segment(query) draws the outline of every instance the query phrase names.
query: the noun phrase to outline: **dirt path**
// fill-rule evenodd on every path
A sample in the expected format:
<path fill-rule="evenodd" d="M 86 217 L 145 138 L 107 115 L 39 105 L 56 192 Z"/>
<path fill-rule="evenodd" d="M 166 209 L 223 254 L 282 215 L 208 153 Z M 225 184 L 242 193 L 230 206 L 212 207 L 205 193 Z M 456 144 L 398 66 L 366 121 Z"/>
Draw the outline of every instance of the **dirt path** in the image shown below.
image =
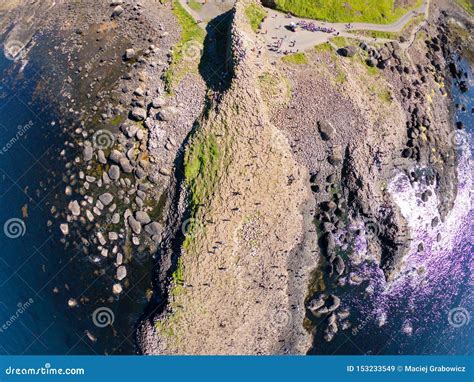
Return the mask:
<path fill-rule="evenodd" d="M 275 52 L 279 54 L 286 52 L 293 52 L 302 51 L 327 42 L 332 38 L 336 36 L 351 38 L 355 38 L 372 43 L 377 42 L 386 42 L 392 40 L 386 39 L 376 39 L 351 33 L 348 31 L 374 31 L 398 33 L 415 17 L 421 14 L 425 14 L 425 18 L 429 8 L 429 0 L 426 0 L 420 7 L 407 13 L 394 23 L 386 24 L 352 23 L 350 29 L 347 28 L 347 23 L 329 23 L 296 17 L 289 18 L 284 14 L 277 11 L 268 9 L 268 16 L 264 21 L 261 28 L 264 36 L 268 44 L 272 46 L 277 42 L 281 41 L 281 45 Z M 317 26 L 327 28 L 333 28 L 335 33 L 315 32 L 307 31 L 300 28 L 294 33 L 284 27 L 292 23 L 299 23 L 302 22 L 310 22 Z"/>
<path fill-rule="evenodd" d="M 266 42 L 271 51 L 278 54 L 291 53 L 305 50 L 327 42 L 332 38 L 336 36 L 351 38 L 356 38 L 362 41 L 373 43 L 382 43 L 394 40 L 367 37 L 348 32 L 367 31 L 373 31 L 397 33 L 402 31 L 405 26 L 415 17 L 425 13 L 425 20 L 428 15 L 430 0 L 425 0 L 422 5 L 418 8 L 408 12 L 391 24 L 351 23 L 351 29 L 347 28 L 348 23 L 329 23 L 297 17 L 289 17 L 283 13 L 267 8 L 268 16 L 262 24 L 261 28 Z M 180 3 L 186 10 L 199 24 L 204 29 L 206 29 L 208 19 L 218 16 L 220 10 L 215 7 L 206 12 L 204 10 L 199 12 L 195 11 L 189 7 L 186 0 L 179 0 Z M 297 24 L 301 22 L 310 22 L 317 26 L 334 29 L 334 33 L 316 32 L 305 31 L 300 28 L 295 32 L 292 32 L 285 27 L 291 23 Z M 400 45 L 405 49 L 412 45 L 417 33 L 424 25 L 420 25 L 411 35 L 409 40 Z M 278 43 L 280 44 L 278 49 L 272 49 Z"/>

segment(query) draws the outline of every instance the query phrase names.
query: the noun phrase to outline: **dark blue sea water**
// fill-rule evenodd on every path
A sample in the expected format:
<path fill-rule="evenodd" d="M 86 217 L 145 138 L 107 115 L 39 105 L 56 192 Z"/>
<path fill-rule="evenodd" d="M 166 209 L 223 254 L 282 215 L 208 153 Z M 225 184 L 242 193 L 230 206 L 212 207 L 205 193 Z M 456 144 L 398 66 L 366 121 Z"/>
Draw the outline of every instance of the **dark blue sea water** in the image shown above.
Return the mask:
<path fill-rule="evenodd" d="M 52 218 L 50 211 L 53 206 L 59 209 L 64 205 L 64 164 L 59 155 L 68 137 L 61 132 L 72 123 L 56 119 L 56 103 L 39 98 L 45 84 L 51 84 L 49 63 L 33 53 L 24 70 L 21 63 L 10 61 L 0 54 L 0 282 L 0 354 L 134 354 L 134 327 L 146 304 L 145 291 L 150 282 L 150 264 L 140 264 L 130 277 L 130 285 L 120 299 L 112 297 L 111 288 L 114 281 L 72 247 L 66 249 L 60 242 L 59 222 Z M 97 309 L 113 315 L 113 324 L 103 327 L 94 323 L 93 314 Z M 74 298 L 79 302 L 76 308 L 67 307 L 69 298 Z M 48 228 L 47 220 L 52 220 L 52 225 Z"/>

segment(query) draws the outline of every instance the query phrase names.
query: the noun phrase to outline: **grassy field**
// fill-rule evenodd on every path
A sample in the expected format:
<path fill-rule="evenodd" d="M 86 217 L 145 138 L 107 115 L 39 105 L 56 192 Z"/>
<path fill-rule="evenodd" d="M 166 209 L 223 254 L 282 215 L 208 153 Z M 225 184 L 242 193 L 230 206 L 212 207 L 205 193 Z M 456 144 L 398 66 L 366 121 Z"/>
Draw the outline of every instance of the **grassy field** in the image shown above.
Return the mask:
<path fill-rule="evenodd" d="M 205 35 L 204 31 L 177 1 L 173 1 L 173 11 L 181 27 L 181 38 L 178 44 L 173 48 L 172 55 L 172 60 L 170 65 L 164 76 L 166 91 L 171 93 L 174 84 L 179 81 L 190 71 L 197 68 L 196 60 L 184 60 L 185 55 L 192 56 L 196 53 L 193 51 L 202 46 Z"/>
<path fill-rule="evenodd" d="M 458 4 L 462 7 L 472 16 L 474 16 L 474 2 L 473 4 L 472 0 L 456 0 Z"/>
<path fill-rule="evenodd" d="M 287 63 L 292 64 L 300 65 L 307 64 L 308 61 L 306 56 L 304 53 L 300 52 L 300 53 L 289 54 L 281 58 L 283 62 Z"/>
<path fill-rule="evenodd" d="M 257 31 L 261 23 L 267 14 L 263 7 L 259 5 L 255 4 L 252 4 L 247 6 L 245 10 L 245 14 L 252 28 L 255 32 Z"/>
<path fill-rule="evenodd" d="M 422 0 L 413 0 L 411 8 L 394 7 L 394 0 L 275 0 L 277 9 L 284 12 L 288 12 L 297 16 L 323 20 L 330 22 L 366 22 L 371 23 L 386 24 L 394 22 L 409 10 L 421 5 Z M 462 0 L 467 2 L 470 0 Z"/>
<path fill-rule="evenodd" d="M 202 8 L 202 4 L 194 0 L 189 0 L 188 5 L 189 7 L 195 11 L 199 12 Z"/>

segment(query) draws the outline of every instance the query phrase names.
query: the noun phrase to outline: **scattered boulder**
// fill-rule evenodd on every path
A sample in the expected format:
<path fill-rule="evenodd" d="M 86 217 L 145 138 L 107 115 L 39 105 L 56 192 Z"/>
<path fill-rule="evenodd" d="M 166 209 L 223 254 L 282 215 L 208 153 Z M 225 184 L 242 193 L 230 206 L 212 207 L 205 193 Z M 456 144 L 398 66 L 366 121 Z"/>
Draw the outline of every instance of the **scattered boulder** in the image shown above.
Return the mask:
<path fill-rule="evenodd" d="M 118 164 L 123 156 L 123 155 L 120 151 L 116 150 L 112 150 L 109 156 L 109 159 L 113 162 Z"/>
<path fill-rule="evenodd" d="M 147 224 L 151 222 L 151 220 L 149 216 L 146 212 L 142 211 L 137 211 L 135 214 L 135 218 L 138 222 L 142 224 L 142 225 Z"/>
<path fill-rule="evenodd" d="M 366 60 L 366 64 L 370 67 L 377 67 L 378 63 L 378 61 L 374 58 L 370 58 Z"/>
<path fill-rule="evenodd" d="M 334 127 L 328 122 L 324 121 L 319 121 L 318 124 L 318 129 L 323 140 L 327 141 L 333 138 L 335 131 Z"/>
<path fill-rule="evenodd" d="M 122 292 L 123 288 L 122 288 L 121 284 L 117 283 L 115 283 L 112 288 L 112 290 L 113 294 L 118 295 Z"/>
<path fill-rule="evenodd" d="M 339 147 L 335 147 L 333 150 L 332 154 L 329 156 L 328 157 L 328 161 L 331 165 L 336 166 L 340 164 L 343 160 L 343 156 L 342 155 L 341 150 Z"/>
<path fill-rule="evenodd" d="M 161 167 L 159 170 L 159 172 L 160 174 L 165 176 L 169 176 L 171 175 L 171 171 L 170 169 L 165 167 Z"/>
<path fill-rule="evenodd" d="M 136 120 L 139 121 L 145 120 L 147 116 L 147 113 L 146 109 L 138 107 L 134 107 L 131 112 L 131 117 Z"/>
<path fill-rule="evenodd" d="M 85 147 L 84 145 L 83 155 L 84 161 L 88 162 L 89 161 L 92 159 L 93 155 L 93 150 L 92 146 L 88 145 L 86 145 Z"/>
<path fill-rule="evenodd" d="M 329 312 L 332 312 L 336 310 L 340 305 L 340 298 L 332 294 L 327 298 L 326 303 L 327 307 Z"/>
<path fill-rule="evenodd" d="M 72 298 L 71 297 L 68 301 L 68 305 L 70 308 L 74 308 L 78 306 L 78 303 L 76 299 Z"/>
<path fill-rule="evenodd" d="M 325 305 L 324 295 L 321 295 L 311 300 L 308 305 L 308 309 L 313 313 L 315 313 L 321 308 Z"/>
<path fill-rule="evenodd" d="M 130 227 L 135 234 L 139 235 L 141 232 L 141 225 L 133 216 L 129 216 L 127 220 Z"/>
<path fill-rule="evenodd" d="M 167 106 L 169 107 L 163 107 L 158 113 L 158 118 L 163 121 L 169 121 L 173 120 L 176 115 L 177 115 L 178 111 L 175 107 L 171 106 Z"/>
<path fill-rule="evenodd" d="M 338 328 L 336 320 L 336 317 L 333 313 L 328 319 L 328 325 L 325 331 L 324 337 L 325 341 L 330 342 L 331 342 L 337 333 L 338 332 Z"/>
<path fill-rule="evenodd" d="M 79 203 L 75 200 L 69 203 L 68 207 L 72 214 L 72 215 L 77 216 L 79 216 L 81 211 L 80 208 Z"/>
<path fill-rule="evenodd" d="M 160 223 L 156 222 L 151 222 L 145 226 L 145 230 L 149 235 L 153 236 L 162 234 L 162 227 Z"/>
<path fill-rule="evenodd" d="M 117 268 L 116 275 L 117 280 L 121 281 L 122 280 L 127 276 L 127 271 L 125 266 L 122 265 Z"/>
<path fill-rule="evenodd" d="M 116 165 L 112 165 L 109 170 L 108 174 L 110 178 L 110 179 L 114 180 L 118 180 L 120 177 L 120 168 Z"/>
<path fill-rule="evenodd" d="M 67 223 L 64 223 L 60 224 L 60 229 L 63 235 L 66 236 L 69 234 L 69 227 Z"/>
<path fill-rule="evenodd" d="M 103 150 L 98 150 L 97 155 L 97 156 L 99 163 L 104 164 L 108 163 L 107 162 L 105 155 Z"/>
<path fill-rule="evenodd" d="M 354 46 L 348 46 L 338 49 L 337 53 L 342 56 L 345 57 L 353 57 L 357 52 L 357 48 Z"/>
<path fill-rule="evenodd" d="M 131 173 L 133 169 L 131 165 L 129 160 L 127 158 L 123 157 L 120 160 L 120 165 L 122 169 L 125 173 Z"/>
<path fill-rule="evenodd" d="M 124 8 L 120 5 L 118 5 L 113 9 L 111 17 L 112 16 L 114 18 L 119 16 L 124 12 Z"/>
<path fill-rule="evenodd" d="M 136 53 L 134 49 L 130 48 L 125 51 L 124 57 L 126 60 L 130 60 L 136 56 Z"/>
<path fill-rule="evenodd" d="M 166 102 L 165 98 L 161 97 L 157 97 L 152 100 L 152 107 L 157 109 L 162 107 L 165 106 Z"/>
<path fill-rule="evenodd" d="M 113 195 L 107 192 L 99 196 L 99 199 L 101 203 L 105 206 L 109 205 L 113 200 Z"/>
<path fill-rule="evenodd" d="M 340 255 L 339 255 L 335 258 L 334 262 L 334 266 L 337 273 L 340 276 L 344 273 L 345 267 L 344 261 Z"/>

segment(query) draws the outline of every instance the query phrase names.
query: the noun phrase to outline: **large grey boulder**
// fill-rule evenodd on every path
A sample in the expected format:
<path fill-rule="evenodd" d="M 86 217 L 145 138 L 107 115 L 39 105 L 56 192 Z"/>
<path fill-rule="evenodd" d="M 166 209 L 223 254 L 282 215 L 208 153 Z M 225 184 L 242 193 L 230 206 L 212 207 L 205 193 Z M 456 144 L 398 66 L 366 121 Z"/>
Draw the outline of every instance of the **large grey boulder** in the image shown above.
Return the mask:
<path fill-rule="evenodd" d="M 134 49 L 130 48 L 126 50 L 124 56 L 126 60 L 129 60 L 135 57 L 136 55 L 136 53 Z"/>
<path fill-rule="evenodd" d="M 142 224 L 142 225 L 147 224 L 151 222 L 151 220 L 149 216 L 146 212 L 142 211 L 137 211 L 135 214 L 135 218 L 138 222 Z"/>
<path fill-rule="evenodd" d="M 340 48 L 338 51 L 339 54 L 344 57 L 353 57 L 357 52 L 357 48 L 354 46 L 345 46 L 347 47 Z"/>
<path fill-rule="evenodd" d="M 145 120 L 146 116 L 147 118 L 147 113 L 146 109 L 138 107 L 134 107 L 131 112 L 131 115 L 133 119 L 140 121 Z"/>
<path fill-rule="evenodd" d="M 318 124 L 318 129 L 322 139 L 326 141 L 332 139 L 335 133 L 335 130 L 333 126 L 329 122 L 325 121 L 319 121 Z"/>
<path fill-rule="evenodd" d="M 118 5 L 113 9 L 112 13 L 112 17 L 114 17 L 114 18 L 119 16 L 124 12 L 124 8 L 120 5 Z"/>
<path fill-rule="evenodd" d="M 158 118 L 163 121 L 170 121 L 174 119 L 178 113 L 178 111 L 175 107 L 171 106 L 167 106 L 169 107 L 163 107 L 158 113 Z"/>
<path fill-rule="evenodd" d="M 123 156 L 123 155 L 120 151 L 116 150 L 112 150 L 109 156 L 109 159 L 113 162 L 118 164 L 120 160 Z"/>
<path fill-rule="evenodd" d="M 112 165 L 109 170 L 108 174 L 110 178 L 110 179 L 114 180 L 118 180 L 120 177 L 120 168 L 116 165 Z"/>
<path fill-rule="evenodd" d="M 127 275 L 127 271 L 125 266 L 122 265 L 118 267 L 116 272 L 116 276 L 119 281 L 123 280 Z"/>
<path fill-rule="evenodd" d="M 92 159 L 93 155 L 93 149 L 90 145 L 86 145 L 85 147 L 84 145 L 83 155 L 84 161 L 90 161 Z"/>
<path fill-rule="evenodd" d="M 158 235 L 158 236 L 162 234 L 162 229 L 163 231 L 162 225 L 157 222 L 151 222 L 145 226 L 145 230 L 149 235 L 153 236 Z"/>
<path fill-rule="evenodd" d="M 122 169 L 125 173 L 131 173 L 133 169 L 131 165 L 129 160 L 127 158 L 123 157 L 120 160 L 120 165 Z"/>
<path fill-rule="evenodd" d="M 129 226 L 135 234 L 139 235 L 141 232 L 141 225 L 133 216 L 129 216 L 127 220 L 129 225 Z"/>
<path fill-rule="evenodd" d="M 107 192 L 99 196 L 100 203 L 101 201 L 104 206 L 105 206 L 109 205 L 113 200 L 113 195 Z"/>
<path fill-rule="evenodd" d="M 77 216 L 79 216 L 81 211 L 80 208 L 79 203 L 75 200 L 69 203 L 68 207 L 72 214 L 72 215 Z"/>

